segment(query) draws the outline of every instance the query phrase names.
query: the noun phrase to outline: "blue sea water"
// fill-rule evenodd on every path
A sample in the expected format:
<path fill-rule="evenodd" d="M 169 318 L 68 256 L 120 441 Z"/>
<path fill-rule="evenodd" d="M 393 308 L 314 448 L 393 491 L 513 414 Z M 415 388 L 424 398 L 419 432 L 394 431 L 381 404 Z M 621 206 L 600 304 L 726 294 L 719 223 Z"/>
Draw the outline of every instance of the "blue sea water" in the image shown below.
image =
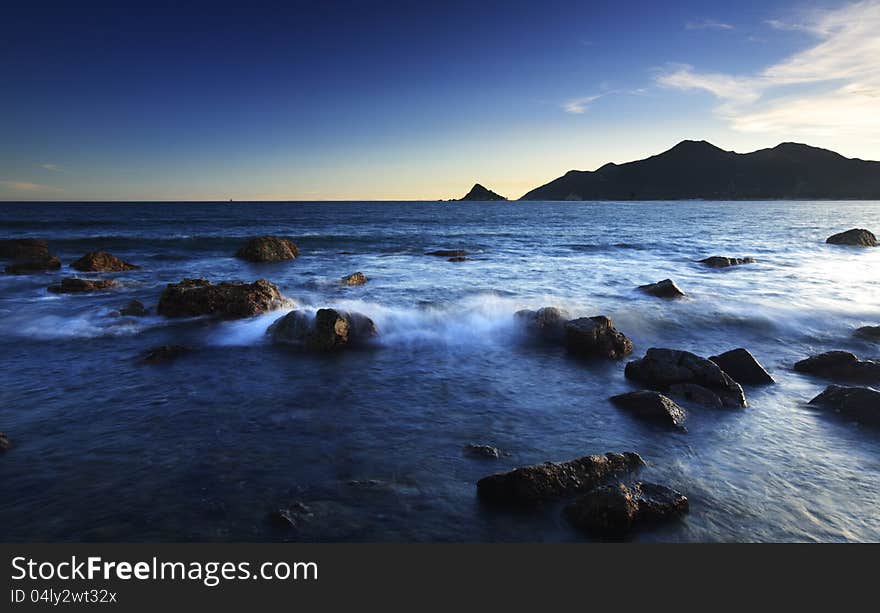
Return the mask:
<path fill-rule="evenodd" d="M 558 504 L 513 513 L 485 507 L 476 498 L 475 482 L 482 476 L 522 465 L 609 451 L 635 450 L 650 463 L 640 477 L 674 486 L 690 496 L 691 510 L 684 520 L 633 534 L 634 541 L 879 541 L 880 531 L 880 432 L 813 409 L 806 404 L 829 383 L 792 371 L 793 362 L 820 351 L 846 348 L 865 358 L 880 357 L 880 347 L 851 336 L 856 326 L 880 323 L 880 250 L 826 246 L 828 235 L 853 227 L 880 229 L 880 202 L 687 202 L 347 203 L 0 203 L 0 237 L 44 237 L 65 265 L 59 272 L 26 276 L 0 275 L 0 427 L 16 446 L 0 457 L 0 540 L 5 541 L 349 541 L 543 541 L 588 540 L 565 524 Z M 707 356 L 740 346 L 750 349 L 777 379 L 776 386 L 745 388 L 750 407 L 739 411 L 689 407 L 688 434 L 674 433 L 636 420 L 611 406 L 607 397 L 633 388 L 622 373 L 626 362 L 582 362 L 556 347 L 530 345 L 513 323 L 516 309 L 561 306 L 577 316 L 606 315 L 635 343 L 637 358 L 649 347 L 676 347 Z M 239 321 L 112 318 L 110 312 L 136 298 L 153 308 L 164 286 L 188 276 L 217 280 L 268 278 L 303 308 L 338 306 L 371 316 L 381 333 L 374 347 L 330 355 L 312 355 L 267 343 L 264 331 L 283 311 Z M 54 295 L 45 291 L 78 256 L 101 248 L 143 267 L 137 271 L 77 276 L 116 278 L 120 288 L 88 295 Z M 246 237 L 265 234 L 290 236 L 302 252 L 293 263 L 253 265 L 232 257 Z M 296 529 L 280 529 L 266 520 L 267 512 L 297 501 L 309 506 L 313 516 Z M 169 343 L 190 344 L 195 352 L 167 365 L 144 365 L 139 359 L 148 348 Z M 635 286 L 672 277 L 689 296 L 670 303 L 637 293 Z M 707 269 L 695 261 L 710 255 L 754 256 L 757 264 L 722 270 Z M 461 451 L 469 442 L 496 445 L 506 453 L 496 462 L 469 458 Z M 472 260 L 458 264 L 423 254 L 431 249 L 470 250 Z M 362 270 L 371 280 L 362 287 L 341 287 L 340 276 Z"/>

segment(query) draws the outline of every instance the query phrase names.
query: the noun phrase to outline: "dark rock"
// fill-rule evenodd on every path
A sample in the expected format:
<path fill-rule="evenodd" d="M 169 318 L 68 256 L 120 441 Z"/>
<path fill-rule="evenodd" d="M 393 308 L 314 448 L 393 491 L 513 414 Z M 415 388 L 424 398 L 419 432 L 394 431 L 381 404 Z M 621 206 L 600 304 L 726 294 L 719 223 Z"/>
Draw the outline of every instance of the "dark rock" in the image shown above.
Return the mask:
<path fill-rule="evenodd" d="M 497 448 L 492 446 L 481 444 L 467 444 L 464 449 L 464 453 L 470 457 L 480 459 L 497 459 L 501 458 L 501 451 Z"/>
<path fill-rule="evenodd" d="M 251 262 L 258 263 L 275 262 L 295 259 L 299 254 L 297 246 L 290 240 L 273 236 L 253 237 L 235 253 L 235 257 Z"/>
<path fill-rule="evenodd" d="M 117 282 L 113 280 L 95 280 L 75 278 L 63 278 L 60 283 L 49 287 L 47 290 L 53 293 L 83 293 L 100 291 L 117 286 Z"/>
<path fill-rule="evenodd" d="M 694 404 L 712 408 L 721 409 L 725 406 L 723 401 L 716 393 L 709 389 L 698 384 L 690 383 L 680 383 L 669 386 L 667 393 L 681 400 Z"/>
<path fill-rule="evenodd" d="M 164 345 L 149 350 L 142 360 L 146 363 L 153 364 L 168 362 L 191 352 L 191 348 L 183 345 Z"/>
<path fill-rule="evenodd" d="M 10 449 L 12 445 L 5 433 L 0 432 L 0 454 Z"/>
<path fill-rule="evenodd" d="M 774 379 L 754 357 L 749 351 L 743 348 L 739 348 L 708 358 L 713 362 L 717 364 L 723 371 L 729 375 L 738 383 L 742 385 L 762 385 L 774 383 Z"/>
<path fill-rule="evenodd" d="M 465 256 L 455 256 L 457 257 L 452 257 L 447 260 L 448 262 L 457 263 L 469 261 L 471 259 Z"/>
<path fill-rule="evenodd" d="M 186 317 L 208 315 L 229 318 L 243 318 L 267 312 L 283 306 L 287 302 L 274 284 L 263 279 L 248 284 L 239 281 L 219 283 L 215 285 L 205 279 L 185 279 L 179 283 L 168 285 L 161 295 L 157 309 L 158 314 L 168 317 Z"/>
<path fill-rule="evenodd" d="M 619 359 L 633 352 L 633 344 L 625 335 L 614 328 L 610 318 L 603 316 L 588 317 L 568 321 L 564 326 L 566 347 L 571 352 L 580 355 L 590 357 L 601 357 L 611 359 Z"/>
<path fill-rule="evenodd" d="M 811 400 L 810 404 L 828 408 L 846 417 L 865 424 L 880 426 L 880 391 L 870 388 L 830 385 L 823 392 Z"/>
<path fill-rule="evenodd" d="M 351 286 L 361 285 L 367 282 L 367 277 L 361 272 L 356 272 L 349 275 L 342 277 L 341 281 L 344 285 Z"/>
<path fill-rule="evenodd" d="M 592 533 L 607 536 L 623 536 L 632 530 L 637 524 L 656 523 L 676 518 L 686 513 L 689 507 L 688 497 L 675 490 L 662 485 L 645 482 L 637 482 L 628 487 L 622 483 L 597 487 L 570 504 L 564 510 L 564 515 L 576 528 Z"/>
<path fill-rule="evenodd" d="M 43 256 L 19 257 L 5 267 L 6 274 L 30 274 L 61 269 L 61 261 L 57 257 L 49 255 Z"/>
<path fill-rule="evenodd" d="M 648 294 L 659 298 L 670 299 L 682 298 L 686 295 L 671 279 L 666 279 L 655 283 L 640 286 L 636 289 Z"/>
<path fill-rule="evenodd" d="M 310 329 L 312 320 L 305 311 L 293 310 L 273 322 L 267 329 L 266 334 L 270 336 L 274 342 L 285 343 L 303 343 Z"/>
<path fill-rule="evenodd" d="M 625 371 L 626 377 L 658 391 L 669 392 L 682 391 L 690 388 L 677 387 L 674 391 L 672 386 L 691 385 L 698 386 L 710 392 L 712 397 L 722 406 L 747 406 L 742 387 L 713 362 L 689 352 L 679 350 L 659 348 L 649 348 L 644 358 L 628 362 Z M 710 400 L 708 393 L 703 401 Z"/>
<path fill-rule="evenodd" d="M 549 340 L 558 340 L 562 339 L 566 322 L 570 320 L 570 316 L 568 312 L 562 309 L 555 307 L 541 307 L 537 311 L 525 309 L 515 312 L 514 316 L 517 322 L 521 325 L 530 333 Z"/>
<path fill-rule="evenodd" d="M 871 247 L 879 246 L 875 235 L 867 229 L 852 229 L 847 231 L 836 234 L 830 237 L 825 242 L 829 244 L 840 245 Z"/>
<path fill-rule="evenodd" d="M 101 251 L 88 253 L 71 264 L 71 268 L 79 271 L 92 272 L 97 272 L 102 271 L 111 272 L 126 271 L 140 268 L 108 253 Z"/>
<path fill-rule="evenodd" d="M 304 311 L 294 310 L 274 322 L 267 330 L 273 341 L 283 343 L 302 344 L 306 349 L 318 351 L 329 351 L 357 345 L 375 337 L 378 333 L 372 320 L 362 314 L 344 312 L 333 309 L 320 309 L 312 320 Z"/>
<path fill-rule="evenodd" d="M 857 329 L 854 334 L 858 337 L 865 339 L 876 341 L 880 341 L 880 326 L 864 326 Z"/>
<path fill-rule="evenodd" d="M 719 256 L 713 256 L 700 260 L 699 262 L 711 268 L 724 268 L 755 263 L 755 259 L 750 257 L 740 258 L 734 258 Z"/>
<path fill-rule="evenodd" d="M 611 397 L 610 401 L 616 406 L 627 411 L 640 418 L 672 426 L 681 430 L 686 430 L 684 426 L 686 415 L 684 410 L 669 398 L 655 391 L 640 390 Z"/>
<path fill-rule="evenodd" d="M 880 382 L 880 362 L 868 360 L 859 360 L 857 356 L 847 351 L 829 351 L 797 362 L 794 366 L 796 371 L 832 379 L 841 379 L 865 382 Z"/>
<path fill-rule="evenodd" d="M 314 518 L 315 514 L 309 506 L 300 502 L 296 502 L 286 507 L 279 509 L 270 513 L 268 519 L 270 523 L 279 528 L 299 528 L 309 521 Z"/>
<path fill-rule="evenodd" d="M 475 184 L 469 192 L 460 200 L 465 201 L 502 201 L 507 199 L 479 184 Z"/>
<path fill-rule="evenodd" d="M 425 255 L 440 257 L 452 258 L 456 258 L 468 256 L 470 254 L 465 250 L 437 250 L 429 252 L 425 253 Z"/>
<path fill-rule="evenodd" d="M 0 241 L 0 258 L 5 259 L 34 258 L 40 259 L 47 258 L 51 255 L 46 241 L 37 239 L 5 239 Z"/>
<path fill-rule="evenodd" d="M 517 468 L 510 472 L 491 475 L 479 480 L 477 484 L 477 491 L 482 500 L 503 505 L 528 505 L 565 496 L 595 487 L 604 480 L 642 467 L 646 464 L 637 453 L 626 452 L 587 456 L 563 463 L 547 463 Z"/>
<path fill-rule="evenodd" d="M 134 317 L 143 317 L 148 315 L 148 310 L 143 303 L 137 300 L 133 300 L 124 307 L 119 310 L 120 315 Z"/>

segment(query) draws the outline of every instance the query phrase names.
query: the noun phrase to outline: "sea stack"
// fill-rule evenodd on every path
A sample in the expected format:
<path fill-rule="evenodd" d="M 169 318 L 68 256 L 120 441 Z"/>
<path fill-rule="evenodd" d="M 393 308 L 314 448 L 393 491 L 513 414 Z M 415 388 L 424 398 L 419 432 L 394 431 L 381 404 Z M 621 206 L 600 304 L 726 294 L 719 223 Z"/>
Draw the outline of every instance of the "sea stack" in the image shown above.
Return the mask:
<path fill-rule="evenodd" d="M 463 201 L 503 201 L 508 199 L 492 191 L 477 183 L 472 188 L 464 197 L 459 200 Z"/>

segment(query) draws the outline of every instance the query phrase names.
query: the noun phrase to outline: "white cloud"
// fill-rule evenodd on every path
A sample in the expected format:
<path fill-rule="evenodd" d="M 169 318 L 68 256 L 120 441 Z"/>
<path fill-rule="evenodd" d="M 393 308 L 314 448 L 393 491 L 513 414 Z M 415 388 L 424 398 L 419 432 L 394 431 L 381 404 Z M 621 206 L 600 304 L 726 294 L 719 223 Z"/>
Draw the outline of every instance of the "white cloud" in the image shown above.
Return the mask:
<path fill-rule="evenodd" d="M 691 21 L 686 22 L 685 28 L 689 30 L 700 30 L 704 29 L 715 30 L 730 30 L 735 29 L 733 25 L 711 19 L 701 19 L 703 20 Z"/>
<path fill-rule="evenodd" d="M 565 102 L 562 106 L 567 113 L 576 114 L 583 114 L 588 108 L 591 103 L 601 98 L 605 94 L 599 94 L 590 96 L 573 99 Z"/>
<path fill-rule="evenodd" d="M 880 0 L 865 0 L 833 10 L 809 12 L 797 21 L 773 21 L 769 24 L 777 30 L 803 31 L 813 38 L 808 48 L 752 74 L 736 75 L 696 71 L 692 66 L 671 66 L 657 78 L 660 85 L 682 90 L 703 90 L 711 93 L 721 101 L 715 112 L 737 130 L 748 132 L 795 134 L 838 135 L 846 133 L 880 137 L 880 35 Z"/>
<path fill-rule="evenodd" d="M 61 188 L 23 181 L 5 180 L 0 180 L 0 184 L 5 190 L 13 192 L 24 193 L 51 192 L 55 193 L 63 191 Z"/>
<path fill-rule="evenodd" d="M 41 164 L 40 167 L 48 171 L 53 172 L 62 172 L 62 168 L 59 166 L 55 164 L 49 163 L 44 163 L 46 164 Z"/>

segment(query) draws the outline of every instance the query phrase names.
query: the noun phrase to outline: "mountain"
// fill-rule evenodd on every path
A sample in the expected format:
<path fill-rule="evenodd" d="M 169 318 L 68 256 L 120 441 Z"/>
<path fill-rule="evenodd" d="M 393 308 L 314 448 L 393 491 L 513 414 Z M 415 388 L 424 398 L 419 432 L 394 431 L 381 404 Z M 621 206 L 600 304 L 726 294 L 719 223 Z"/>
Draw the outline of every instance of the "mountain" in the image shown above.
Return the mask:
<path fill-rule="evenodd" d="M 475 184 L 469 192 L 460 200 L 465 201 L 492 201 L 507 200 L 506 198 L 490 190 L 479 184 Z"/>
<path fill-rule="evenodd" d="M 570 171 L 563 176 L 525 194 L 521 200 L 667 200 L 690 199 L 725 200 L 797 199 L 880 199 L 880 163 L 846 158 L 832 151 L 795 143 L 783 143 L 773 148 L 742 154 L 723 150 L 705 141 L 683 141 L 671 149 L 646 159 L 622 164 L 609 163 L 594 171 Z"/>

